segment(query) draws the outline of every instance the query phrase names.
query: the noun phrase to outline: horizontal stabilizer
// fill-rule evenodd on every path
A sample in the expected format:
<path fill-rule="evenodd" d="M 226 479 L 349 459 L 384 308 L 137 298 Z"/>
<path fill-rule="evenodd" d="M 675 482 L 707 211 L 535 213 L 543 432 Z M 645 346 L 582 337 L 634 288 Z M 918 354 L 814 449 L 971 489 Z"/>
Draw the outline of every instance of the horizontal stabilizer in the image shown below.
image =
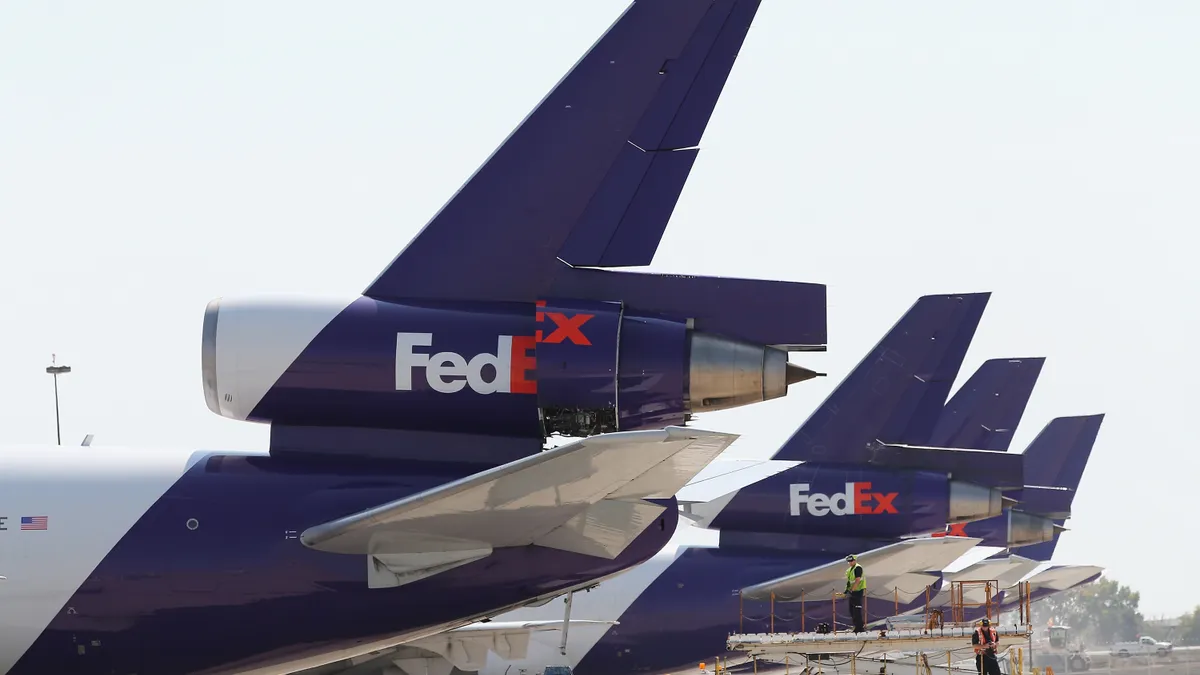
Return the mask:
<path fill-rule="evenodd" d="M 937 581 L 944 569 L 979 543 L 979 538 L 944 537 L 905 540 L 856 555 L 857 562 L 868 572 L 868 597 L 898 598 L 902 602 L 909 602 L 925 592 L 927 586 Z M 824 565 L 742 589 L 743 599 L 766 600 L 773 595 L 776 602 L 818 601 L 828 599 L 844 591 L 846 579 L 846 563 L 839 559 Z"/>
<path fill-rule="evenodd" d="M 548 295 L 598 301 L 619 301 L 632 311 L 657 314 L 679 320 L 690 319 L 696 331 L 718 334 L 791 351 L 825 351 L 827 339 L 827 288 L 822 284 L 735 278 L 659 274 L 564 267 L 559 270 Z"/>
<path fill-rule="evenodd" d="M 367 555 L 372 586 L 396 586 L 486 557 L 496 548 L 537 545 L 609 559 L 615 558 L 662 513 L 665 507 L 645 500 L 670 498 L 735 439 L 735 435 L 674 427 L 659 430 L 610 433 L 579 440 L 439 487 L 305 530 L 300 539 L 309 548 L 334 553 Z"/>
<path fill-rule="evenodd" d="M 1030 358 L 992 359 L 985 362 L 951 398 L 940 415 L 932 435 L 926 444 L 933 446 L 998 451 L 1008 451 L 1013 436 L 1023 416 L 1045 361 L 1044 357 Z"/>
<path fill-rule="evenodd" d="M 424 298 L 532 302 L 545 293 L 550 278 L 558 267 L 649 265 L 694 161 L 699 142 L 757 10 L 760 0 L 676 0 L 665 2 L 642 0 L 632 4 L 364 292 L 374 298 Z"/>
<path fill-rule="evenodd" d="M 948 472 L 956 480 L 1002 489 L 1020 489 L 1024 481 L 1024 463 L 1019 455 L 987 451 L 883 444 L 864 449 L 863 463 L 871 466 L 903 469 Z"/>

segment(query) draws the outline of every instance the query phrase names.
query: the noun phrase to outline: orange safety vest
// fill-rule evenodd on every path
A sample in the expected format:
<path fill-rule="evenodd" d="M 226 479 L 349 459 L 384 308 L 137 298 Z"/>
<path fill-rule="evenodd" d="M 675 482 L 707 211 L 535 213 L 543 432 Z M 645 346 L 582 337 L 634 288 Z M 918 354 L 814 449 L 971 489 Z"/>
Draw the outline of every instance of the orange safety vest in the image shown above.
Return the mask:
<path fill-rule="evenodd" d="M 979 637 L 980 644 L 974 646 L 974 650 L 977 655 L 981 655 L 987 647 L 987 643 L 994 643 L 998 642 L 997 632 L 992 626 L 987 627 L 990 634 L 990 640 L 986 639 L 983 632 L 985 627 L 981 626 L 976 629 L 976 633 Z"/>

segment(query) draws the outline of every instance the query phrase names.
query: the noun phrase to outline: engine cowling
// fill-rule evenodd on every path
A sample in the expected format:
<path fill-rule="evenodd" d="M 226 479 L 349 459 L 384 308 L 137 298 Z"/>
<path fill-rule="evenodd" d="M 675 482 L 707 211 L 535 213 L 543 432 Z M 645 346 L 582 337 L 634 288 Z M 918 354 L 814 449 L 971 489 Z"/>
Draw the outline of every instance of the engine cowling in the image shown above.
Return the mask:
<path fill-rule="evenodd" d="M 361 297 L 348 300 L 282 296 L 211 301 L 204 316 L 202 369 L 206 401 L 211 411 L 232 419 L 299 425 L 399 429 L 526 437 L 560 434 L 573 436 L 683 424 L 691 414 L 741 406 L 787 395 L 788 385 L 817 375 L 789 362 L 786 351 L 691 330 L 686 320 L 638 314 L 617 303 L 547 300 L 536 304 L 396 303 Z"/>

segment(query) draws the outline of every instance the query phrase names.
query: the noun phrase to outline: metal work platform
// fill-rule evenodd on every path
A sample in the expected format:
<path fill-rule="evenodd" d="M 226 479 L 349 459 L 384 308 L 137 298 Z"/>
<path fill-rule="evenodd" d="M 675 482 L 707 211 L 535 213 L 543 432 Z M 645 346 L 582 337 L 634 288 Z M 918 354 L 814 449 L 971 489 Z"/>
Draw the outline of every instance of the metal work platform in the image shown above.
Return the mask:
<path fill-rule="evenodd" d="M 978 623 L 967 620 L 967 609 L 977 609 L 993 622 L 1002 652 L 1011 646 L 1019 646 L 1032 636 L 1029 583 L 1016 584 L 1019 594 L 1019 618 L 1013 623 L 1001 624 L 997 622 L 999 608 L 994 596 L 1000 585 L 994 580 L 954 580 L 949 587 L 951 621 L 946 621 L 944 611 L 931 605 L 932 588 L 925 588 L 926 602 L 923 614 L 895 615 L 881 620 L 886 626 L 857 634 L 847 630 L 816 632 L 805 631 L 803 614 L 799 632 L 775 632 L 775 609 L 778 598 L 773 590 L 769 592 L 770 632 L 748 633 L 740 632 L 727 637 L 727 649 L 750 657 L 770 659 L 787 655 L 849 655 L 853 658 L 892 653 L 915 652 L 925 653 L 964 650 L 972 653 L 971 638 Z M 835 629 L 837 625 L 836 604 L 839 594 L 833 593 L 830 610 Z M 804 597 L 801 593 L 800 600 L 803 609 Z"/>
<path fill-rule="evenodd" d="M 942 651 L 969 648 L 974 626 L 943 626 L 935 629 L 903 629 L 891 631 L 874 631 L 856 634 L 849 632 L 827 633 L 775 633 L 735 634 L 728 637 L 727 648 L 731 651 L 743 652 L 749 656 L 773 657 L 788 654 L 855 654 L 861 656 L 890 652 Z M 1030 637 L 1031 629 L 1027 626 L 995 626 L 1002 647 L 1005 642 L 1014 645 L 1022 644 Z"/>

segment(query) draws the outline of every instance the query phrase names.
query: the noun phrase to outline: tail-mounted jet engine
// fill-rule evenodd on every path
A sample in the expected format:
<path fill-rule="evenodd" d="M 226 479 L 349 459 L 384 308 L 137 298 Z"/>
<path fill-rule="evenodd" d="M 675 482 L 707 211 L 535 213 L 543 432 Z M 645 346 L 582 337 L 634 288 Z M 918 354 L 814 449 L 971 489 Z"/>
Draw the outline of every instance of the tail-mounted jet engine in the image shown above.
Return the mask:
<path fill-rule="evenodd" d="M 789 362 L 786 350 L 693 330 L 688 319 L 643 314 L 615 302 L 548 300 L 536 303 L 395 303 L 366 297 L 344 300 L 286 298 L 220 299 L 210 302 L 204 316 L 202 369 L 206 401 L 211 411 L 228 418 L 297 426 L 390 429 L 508 437 L 585 436 L 619 430 L 635 430 L 684 424 L 692 414 L 732 408 L 785 396 L 790 385 L 819 375 Z"/>

